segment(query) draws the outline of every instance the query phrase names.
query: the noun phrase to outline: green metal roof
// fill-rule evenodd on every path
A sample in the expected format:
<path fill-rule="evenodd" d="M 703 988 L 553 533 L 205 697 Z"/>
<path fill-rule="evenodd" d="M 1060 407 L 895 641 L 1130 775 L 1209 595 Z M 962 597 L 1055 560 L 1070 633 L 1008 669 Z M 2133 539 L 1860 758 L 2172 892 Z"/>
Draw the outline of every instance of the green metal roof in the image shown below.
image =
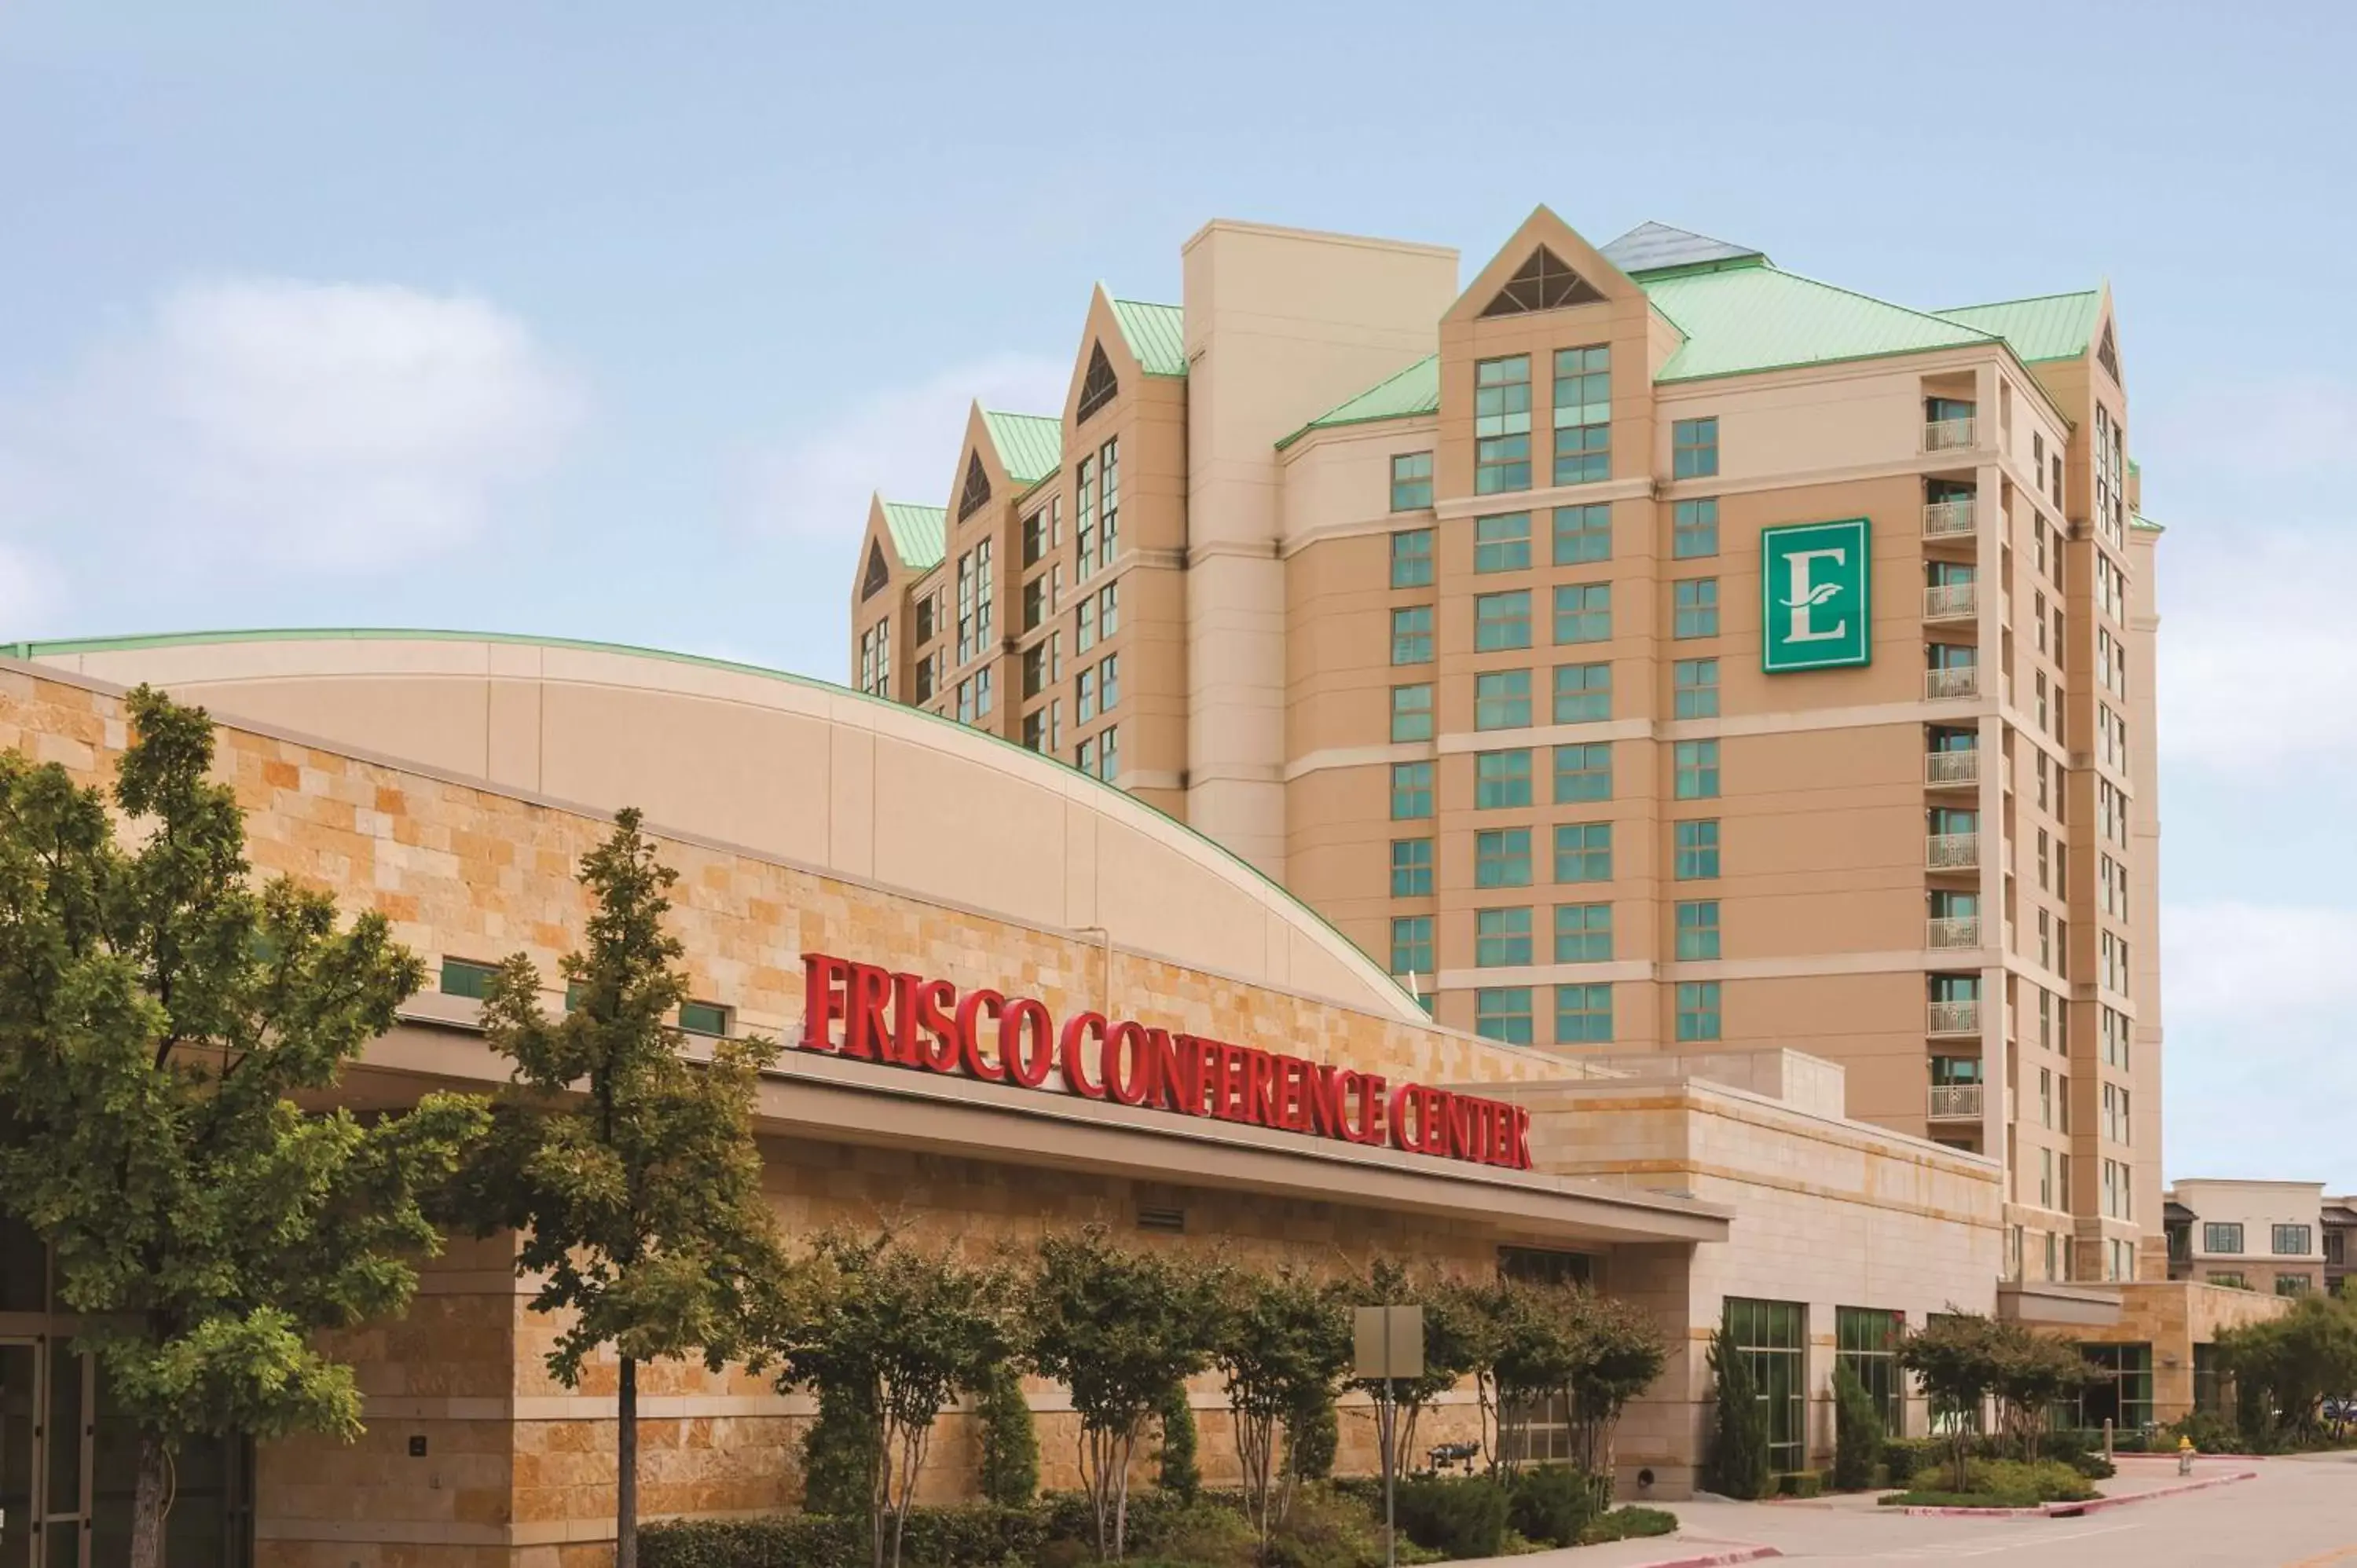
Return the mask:
<path fill-rule="evenodd" d="M 886 500 L 881 503 L 887 524 L 903 564 L 913 571 L 921 571 L 940 563 L 945 552 L 946 508 Z"/>
<path fill-rule="evenodd" d="M 1438 412 L 1440 399 L 1439 363 L 1437 354 L 1422 359 L 1382 382 L 1313 420 L 1275 444 L 1281 451 L 1314 430 Z"/>
<path fill-rule="evenodd" d="M 1007 475 L 1018 484 L 1027 486 L 1060 469 L 1062 455 L 1062 424 L 1060 417 L 985 411 L 983 416 Z"/>
<path fill-rule="evenodd" d="M 1710 270 L 1647 277 L 1639 281 L 1654 306 L 1685 334 L 1685 341 L 1665 364 L 1655 381 L 1673 382 L 1991 342 L 1994 335 L 1777 269 L 1763 261 Z"/>
<path fill-rule="evenodd" d="M 1946 309 L 1934 313 L 1943 319 L 2007 339 L 2025 362 L 2072 359 L 2083 357 L 2093 338 L 2101 305 L 2101 291 L 2086 291 Z"/>
<path fill-rule="evenodd" d="M 2164 526 L 2137 512 L 2131 517 L 2131 527 L 2136 531 L 2158 533 L 2165 532 Z"/>
<path fill-rule="evenodd" d="M 1111 303 L 1128 347 L 1148 375 L 1183 376 L 1189 373 L 1183 330 L 1182 306 L 1115 299 Z"/>

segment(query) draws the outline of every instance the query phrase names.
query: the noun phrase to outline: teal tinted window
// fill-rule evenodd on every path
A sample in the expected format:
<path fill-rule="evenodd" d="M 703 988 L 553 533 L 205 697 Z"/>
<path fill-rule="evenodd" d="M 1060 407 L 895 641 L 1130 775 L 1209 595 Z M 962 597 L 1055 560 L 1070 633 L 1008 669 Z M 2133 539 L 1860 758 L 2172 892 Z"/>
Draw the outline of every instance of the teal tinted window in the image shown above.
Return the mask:
<path fill-rule="evenodd" d="M 1482 967 L 1525 965 L 1532 961 L 1532 912 L 1527 907 L 1477 910 L 1476 915 L 1476 963 Z"/>
<path fill-rule="evenodd" d="M 1428 974 L 1434 971 L 1434 918 L 1429 916 L 1394 918 L 1391 923 L 1391 972 L 1394 974 Z"/>
<path fill-rule="evenodd" d="M 1476 834 L 1476 886 L 1486 887 L 1528 886 L 1532 881 L 1531 831 L 1526 828 L 1481 831 Z"/>
<path fill-rule="evenodd" d="M 1394 897 L 1426 897 L 1433 894 L 1433 841 L 1428 838 L 1393 840 L 1390 846 L 1390 890 Z"/>
<path fill-rule="evenodd" d="M 1602 903 L 1555 906 L 1555 961 L 1559 963 L 1609 961 L 1613 956 L 1612 906 Z"/>
<path fill-rule="evenodd" d="M 725 1005 L 707 1002 L 690 1001 L 682 1004 L 679 1017 L 680 1027 L 686 1033 L 710 1036 L 724 1036 L 728 1033 L 729 1011 Z"/>
<path fill-rule="evenodd" d="M 1394 821 L 1427 818 L 1433 815 L 1433 763 L 1426 761 L 1394 764 L 1392 768 L 1391 813 Z"/>
<path fill-rule="evenodd" d="M 1679 559 L 1713 557 L 1718 553 L 1717 499 L 1706 499 L 1676 501 L 1674 505 L 1673 557 Z"/>
<path fill-rule="evenodd" d="M 1391 689 L 1391 739 L 1396 743 L 1428 741 L 1433 737 L 1433 688 L 1429 683 L 1395 686 Z"/>
<path fill-rule="evenodd" d="M 1684 800 L 1717 798 L 1719 794 L 1719 741 L 1711 740 L 1676 742 L 1674 746 L 1674 798 Z"/>
<path fill-rule="evenodd" d="M 1435 610 L 1430 605 L 1394 608 L 1392 612 L 1392 639 L 1391 663 L 1395 666 L 1412 665 L 1432 661 Z"/>
<path fill-rule="evenodd" d="M 1608 742 L 1563 746 L 1554 748 L 1555 774 L 1553 799 L 1557 803 L 1608 800 L 1613 794 L 1611 747 Z"/>
<path fill-rule="evenodd" d="M 1391 535 L 1391 585 L 1394 588 L 1429 586 L 1434 583 L 1434 531 L 1426 528 L 1397 532 Z"/>
<path fill-rule="evenodd" d="M 1554 484 L 1567 485 L 1601 481 L 1610 478 L 1610 384 L 1609 347 L 1595 346 L 1556 350 L 1552 419 L 1554 429 Z"/>
<path fill-rule="evenodd" d="M 1561 883 L 1609 882 L 1613 875 L 1611 824 L 1608 822 L 1560 824 L 1555 830 L 1555 881 Z"/>
<path fill-rule="evenodd" d="M 1529 987 L 1480 988 L 1476 991 L 1476 1031 L 1480 1036 L 1505 1043 L 1522 1045 L 1533 1043 L 1532 994 Z"/>
<path fill-rule="evenodd" d="M 1476 753 L 1476 809 L 1497 809 L 1530 806 L 1532 802 L 1532 753 L 1527 749 Z"/>
<path fill-rule="evenodd" d="M 1611 665 L 1598 662 L 1556 667 L 1554 671 L 1553 718 L 1555 724 L 1598 722 L 1611 718 L 1612 681 Z"/>
<path fill-rule="evenodd" d="M 1530 590 L 1475 596 L 1475 650 L 1485 651 L 1530 647 L 1532 639 L 1532 606 Z"/>
<path fill-rule="evenodd" d="M 1527 511 L 1476 518 L 1474 570 L 1477 574 L 1526 569 L 1531 565 L 1530 519 Z"/>
<path fill-rule="evenodd" d="M 1676 1038 L 1682 1042 L 1718 1041 L 1721 1037 L 1720 982 L 1681 982 L 1676 988 Z"/>
<path fill-rule="evenodd" d="M 1718 445 L 1717 422 L 1715 417 L 1674 422 L 1673 476 L 1677 479 L 1716 476 L 1718 471 Z"/>
<path fill-rule="evenodd" d="M 1674 637 L 1683 639 L 1718 635 L 1719 627 L 1717 578 L 1700 578 L 1677 581 L 1674 585 Z"/>
<path fill-rule="evenodd" d="M 1531 672 L 1527 670 L 1517 670 L 1477 673 L 1475 725 L 1480 730 L 1527 727 L 1531 722 Z"/>
<path fill-rule="evenodd" d="M 1715 659 L 1676 660 L 1674 667 L 1674 714 L 1678 719 L 1714 717 L 1719 714 L 1718 660 Z"/>
<path fill-rule="evenodd" d="M 1531 387 L 1529 358 L 1524 354 L 1477 363 L 1475 423 L 1476 450 L 1475 490 L 1481 495 L 1529 489 L 1530 485 Z"/>
<path fill-rule="evenodd" d="M 1391 460 L 1391 493 L 1390 509 L 1394 511 L 1426 509 L 1432 505 L 1433 455 L 1429 452 L 1394 455 Z"/>
<path fill-rule="evenodd" d="M 446 956 L 441 962 L 439 990 L 444 994 L 477 999 L 488 998 L 493 978 L 499 971 L 496 965 Z"/>
<path fill-rule="evenodd" d="M 1555 641 L 1560 645 L 1609 640 L 1611 634 L 1611 591 L 1609 584 L 1557 585 L 1554 595 Z"/>
<path fill-rule="evenodd" d="M 1608 561 L 1611 555 L 1610 506 L 1602 504 L 1555 508 L 1553 517 L 1553 563 L 1557 565 L 1583 564 Z"/>
<path fill-rule="evenodd" d="M 1558 1044 L 1609 1043 L 1613 1037 L 1612 986 L 1603 983 L 1556 985 L 1555 1041 Z"/>
<path fill-rule="evenodd" d="M 1718 900 L 1679 902 L 1675 907 L 1675 957 L 1680 961 L 1714 961 L 1721 957 Z"/>
<path fill-rule="evenodd" d="M 1674 876 L 1681 880 L 1717 878 L 1720 875 L 1719 833 L 1720 825 L 1717 820 L 1682 821 L 1674 824 Z"/>

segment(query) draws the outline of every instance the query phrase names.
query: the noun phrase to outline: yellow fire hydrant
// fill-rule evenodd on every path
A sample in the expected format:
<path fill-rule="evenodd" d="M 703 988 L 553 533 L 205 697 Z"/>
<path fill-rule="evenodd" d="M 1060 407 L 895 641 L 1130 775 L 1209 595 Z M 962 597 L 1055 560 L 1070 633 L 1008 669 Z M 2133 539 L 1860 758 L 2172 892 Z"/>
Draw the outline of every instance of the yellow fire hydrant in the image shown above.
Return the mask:
<path fill-rule="evenodd" d="M 2197 1450 L 2189 1436 L 2181 1436 L 2178 1451 L 2179 1473 L 2182 1476 L 2190 1475 Z"/>

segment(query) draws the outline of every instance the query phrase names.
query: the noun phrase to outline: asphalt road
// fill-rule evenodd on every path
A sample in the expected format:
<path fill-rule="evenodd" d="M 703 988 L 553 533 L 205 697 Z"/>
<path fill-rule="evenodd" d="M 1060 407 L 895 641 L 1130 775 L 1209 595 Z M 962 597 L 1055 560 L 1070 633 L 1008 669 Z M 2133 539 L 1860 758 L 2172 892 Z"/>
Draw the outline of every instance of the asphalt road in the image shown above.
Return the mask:
<path fill-rule="evenodd" d="M 1672 1505 L 1683 1525 L 1676 1538 L 1513 1558 L 1519 1568 L 1624 1568 L 1689 1560 L 1743 1543 L 1771 1545 L 1782 1552 L 1778 1563 L 1811 1565 L 1978 1563 L 1997 1568 L 2357 1568 L 2357 1454 L 2254 1461 L 2202 1461 L 2196 1476 L 2257 1471 L 2257 1479 L 2126 1506 L 2076 1519 L 1990 1520 L 1906 1517 L 1852 1499 L 1820 1503 L 1743 1504 L 1701 1501 Z M 2119 1482 L 2100 1484 L 2115 1494 L 2176 1481 L 2174 1461 L 2125 1461 Z"/>

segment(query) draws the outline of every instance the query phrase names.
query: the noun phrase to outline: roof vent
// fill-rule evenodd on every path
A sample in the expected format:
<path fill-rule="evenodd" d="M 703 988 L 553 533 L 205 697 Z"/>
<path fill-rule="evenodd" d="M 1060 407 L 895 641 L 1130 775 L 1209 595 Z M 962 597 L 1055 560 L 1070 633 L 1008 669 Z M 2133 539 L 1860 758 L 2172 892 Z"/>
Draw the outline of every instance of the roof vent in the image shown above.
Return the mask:
<path fill-rule="evenodd" d="M 1564 308 L 1575 305 L 1601 302 L 1605 296 L 1545 247 L 1540 246 L 1480 314 L 1483 318 Z"/>
<path fill-rule="evenodd" d="M 1137 1211 L 1137 1225 L 1140 1230 L 1180 1233 L 1185 1232 L 1185 1211 L 1182 1208 L 1140 1206 Z"/>

